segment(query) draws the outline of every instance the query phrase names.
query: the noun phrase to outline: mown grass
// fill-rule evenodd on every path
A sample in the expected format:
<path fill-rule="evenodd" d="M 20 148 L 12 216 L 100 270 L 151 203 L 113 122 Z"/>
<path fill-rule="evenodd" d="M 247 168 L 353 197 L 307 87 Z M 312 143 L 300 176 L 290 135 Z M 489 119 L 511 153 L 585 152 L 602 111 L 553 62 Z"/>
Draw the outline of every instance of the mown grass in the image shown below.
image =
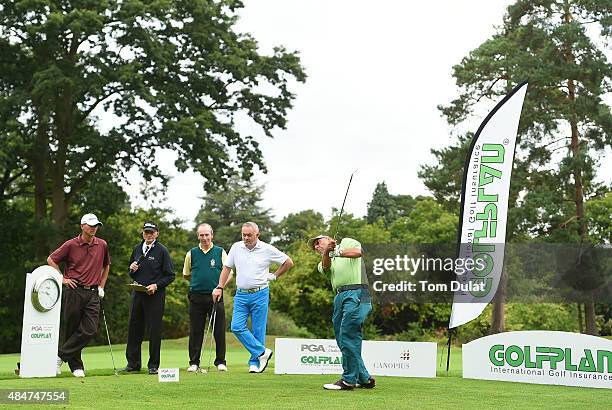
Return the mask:
<path fill-rule="evenodd" d="M 439 360 L 438 378 L 433 379 L 377 377 L 377 386 L 374 390 L 324 391 L 321 386 L 338 378 L 332 375 L 275 375 L 273 362 L 264 374 L 249 374 L 247 364 L 248 354 L 232 335 L 228 334 L 228 373 L 221 373 L 212 368 L 209 374 L 192 374 L 185 371 L 188 362 L 187 339 L 165 340 L 162 345 L 162 367 L 181 367 L 180 383 L 159 383 L 156 377 L 145 373 L 114 376 L 108 346 L 98 346 L 85 349 L 83 357 L 88 377 L 81 379 L 74 378 L 65 365 L 61 377 L 46 379 L 20 379 L 14 375 L 13 370 L 19 358 L 18 354 L 0 355 L 0 389 L 69 389 L 70 399 L 67 408 L 75 409 L 98 408 L 190 408 L 219 407 L 230 409 L 262 408 L 288 409 L 407 409 L 479 409 L 498 408 L 527 409 L 563 408 L 574 409 L 584 408 L 597 409 L 611 408 L 612 390 L 472 380 L 461 378 L 461 349 L 452 349 L 450 372 L 445 373 L 445 360 Z M 125 366 L 125 345 L 114 345 L 113 349 L 117 368 Z M 208 349 L 202 355 L 202 365 L 208 364 Z M 143 347 L 143 364 L 147 359 L 147 343 Z M 441 345 L 438 350 L 438 360 L 443 350 Z M 267 346 L 273 346 L 272 336 Z"/>

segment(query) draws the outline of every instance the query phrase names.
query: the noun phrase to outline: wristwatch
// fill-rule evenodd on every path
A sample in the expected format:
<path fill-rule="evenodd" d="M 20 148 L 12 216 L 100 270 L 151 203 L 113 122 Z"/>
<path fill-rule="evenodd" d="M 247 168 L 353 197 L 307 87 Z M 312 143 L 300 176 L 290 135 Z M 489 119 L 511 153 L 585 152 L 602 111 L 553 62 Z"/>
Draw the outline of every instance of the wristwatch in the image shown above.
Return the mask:
<path fill-rule="evenodd" d="M 221 286 L 218 286 L 214 289 L 218 289 L 223 290 L 225 289 Z"/>

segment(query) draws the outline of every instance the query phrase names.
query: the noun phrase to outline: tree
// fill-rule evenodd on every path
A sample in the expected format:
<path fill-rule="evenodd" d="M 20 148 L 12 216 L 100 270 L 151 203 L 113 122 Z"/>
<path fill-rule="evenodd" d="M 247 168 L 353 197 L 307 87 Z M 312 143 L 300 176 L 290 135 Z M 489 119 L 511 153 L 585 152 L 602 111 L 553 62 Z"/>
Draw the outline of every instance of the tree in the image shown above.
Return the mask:
<path fill-rule="evenodd" d="M 381 218 L 385 227 L 389 227 L 397 218 L 408 216 L 417 202 L 426 197 L 418 196 L 415 198 L 410 195 L 404 194 L 394 195 L 390 194 L 384 181 L 377 184 L 372 196 L 372 200 L 368 204 L 366 220 L 368 224 L 374 224 Z"/>
<path fill-rule="evenodd" d="M 274 244 L 285 249 L 291 244 L 306 241 L 312 235 L 321 233 L 326 230 L 326 226 L 322 214 L 311 210 L 305 210 L 297 213 L 291 213 L 282 219 L 276 228 L 276 234 L 279 238 Z"/>
<path fill-rule="evenodd" d="M 503 26 L 493 37 L 474 50 L 453 69 L 459 90 L 459 97 L 446 106 L 440 107 L 450 124 L 456 125 L 472 115 L 484 101 L 497 101 L 520 81 L 527 78 L 530 85 L 523 109 L 510 201 L 515 210 L 509 217 L 509 227 L 516 226 L 515 234 L 525 233 L 546 236 L 552 240 L 585 242 L 589 231 L 584 206 L 585 199 L 601 194 L 601 189 L 593 181 L 598 153 L 612 144 L 612 116 L 602 97 L 611 91 L 610 80 L 612 68 L 601 49 L 600 42 L 589 37 L 589 26 L 599 30 L 600 40 L 610 36 L 611 21 L 608 7 L 596 2 L 565 0 L 548 0 L 530 1 L 520 0 L 509 7 Z M 465 146 L 465 138 L 451 149 L 439 152 L 440 156 L 455 155 L 452 164 L 458 164 L 457 156 Z M 593 304 L 587 304 L 587 333 L 596 333 Z M 430 186 L 442 186 L 434 178 L 430 180 Z M 442 173 L 450 174 L 446 168 Z"/>
<path fill-rule="evenodd" d="M 413 197 L 410 195 L 398 194 L 400 195 L 393 195 L 393 197 L 397 211 L 399 217 L 408 216 L 418 201 L 427 197 L 422 196 Z"/>
<path fill-rule="evenodd" d="M 130 208 L 129 196 L 116 181 L 112 179 L 111 172 L 107 173 L 99 173 L 95 174 L 84 188 L 80 192 L 75 199 L 74 206 L 80 214 L 81 210 L 93 213 L 102 217 L 115 214 L 123 210 Z"/>
<path fill-rule="evenodd" d="M 289 88 L 292 81 L 305 81 L 305 75 L 297 54 L 278 46 L 269 57 L 258 53 L 256 41 L 248 34 L 237 33 L 234 28 L 242 4 L 239 0 L 165 1 L 133 0 L 72 1 L 44 0 L 33 2 L 9 0 L 0 6 L 0 116 L 0 136 L 4 151 L 0 157 L 0 199 L 13 198 L 25 194 L 34 195 L 34 219 L 42 226 L 49 214 L 54 225 L 60 228 L 66 220 L 70 206 L 92 177 L 106 168 L 113 176 L 121 177 L 131 168 L 138 168 L 147 182 L 157 177 L 163 184 L 167 181 L 157 165 L 155 155 L 161 149 L 171 149 L 179 155 L 174 165 L 180 171 L 194 169 L 204 176 L 207 189 L 223 186 L 229 175 L 237 173 L 248 180 L 256 167 L 266 171 L 256 136 L 236 130 L 237 117 L 248 118 L 257 127 L 249 127 L 271 138 L 274 128 L 283 128 L 294 97 Z M 39 240 L 38 254 L 46 254 L 45 240 Z"/>
<path fill-rule="evenodd" d="M 460 210 L 460 198 L 462 186 L 462 178 L 464 165 L 467 155 L 468 148 L 473 134 L 469 133 L 465 135 L 459 135 L 455 144 L 441 149 L 432 149 L 431 152 L 435 158 L 434 165 L 422 165 L 418 171 L 418 175 L 423 181 L 426 186 L 432 193 L 437 202 L 442 205 L 448 210 L 458 215 Z"/>
<path fill-rule="evenodd" d="M 378 183 L 373 193 L 372 200 L 368 203 L 367 210 L 367 222 L 371 224 L 375 223 L 378 219 L 382 219 L 386 227 L 389 225 L 397 218 L 397 213 L 396 204 L 393 197 L 389 192 L 385 182 Z"/>
<path fill-rule="evenodd" d="M 612 188 L 604 196 L 592 199 L 586 202 L 585 206 L 589 220 L 588 225 L 590 229 L 589 236 L 599 243 L 612 243 Z"/>
<path fill-rule="evenodd" d="M 389 228 L 391 236 L 392 242 L 396 243 L 415 244 L 453 244 L 456 240 L 458 219 L 457 215 L 447 211 L 439 204 L 431 198 L 425 198 L 417 201 L 409 216 L 398 218 Z"/>
<path fill-rule="evenodd" d="M 251 221 L 258 224 L 260 231 L 260 239 L 270 243 L 274 227 L 274 223 L 270 209 L 263 208 L 260 204 L 264 187 L 243 181 L 235 175 L 229 180 L 225 189 L 210 192 L 203 198 L 204 202 L 196 218 L 196 224 L 207 222 L 214 228 L 214 243 L 228 250 L 234 242 L 241 240 L 241 227 L 244 222 Z"/>
<path fill-rule="evenodd" d="M 31 201 L 21 199 L 13 201 L 0 201 L 0 229 L 3 234 L 3 244 L 0 248 L 0 276 L 2 280 L 2 286 L 0 286 L 0 332 L 0 353 L 9 353 L 18 352 L 21 340 L 25 286 L 25 274 L 34 270 L 38 265 L 28 255 L 33 255 L 33 238 L 42 228 L 33 224 L 33 209 Z"/>
<path fill-rule="evenodd" d="M 271 284 L 270 308 L 276 311 L 285 312 L 294 320 L 297 325 L 305 328 L 318 337 L 333 337 L 333 329 L 330 322 L 333 311 L 333 305 L 334 293 L 331 287 L 328 277 L 318 272 L 317 267 L 321 257 L 309 248 L 302 240 L 292 244 L 290 256 L 296 265 L 277 282 Z"/>

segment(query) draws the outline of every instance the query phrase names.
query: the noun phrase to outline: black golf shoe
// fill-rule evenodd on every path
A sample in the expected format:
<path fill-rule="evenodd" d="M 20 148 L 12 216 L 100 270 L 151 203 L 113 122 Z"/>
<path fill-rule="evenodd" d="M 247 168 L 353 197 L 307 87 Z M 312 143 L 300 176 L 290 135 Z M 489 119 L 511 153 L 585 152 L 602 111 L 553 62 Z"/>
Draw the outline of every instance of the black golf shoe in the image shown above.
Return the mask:
<path fill-rule="evenodd" d="M 149 374 L 152 375 L 158 374 L 158 369 L 156 368 L 150 368 L 148 371 Z"/>
<path fill-rule="evenodd" d="M 376 382 L 374 378 L 370 377 L 366 383 L 357 384 L 356 387 L 359 388 L 371 389 L 375 387 L 376 386 Z"/>
<path fill-rule="evenodd" d="M 140 368 L 135 368 L 130 366 L 126 366 L 125 368 L 119 370 L 119 372 L 124 373 L 138 373 L 140 372 Z"/>

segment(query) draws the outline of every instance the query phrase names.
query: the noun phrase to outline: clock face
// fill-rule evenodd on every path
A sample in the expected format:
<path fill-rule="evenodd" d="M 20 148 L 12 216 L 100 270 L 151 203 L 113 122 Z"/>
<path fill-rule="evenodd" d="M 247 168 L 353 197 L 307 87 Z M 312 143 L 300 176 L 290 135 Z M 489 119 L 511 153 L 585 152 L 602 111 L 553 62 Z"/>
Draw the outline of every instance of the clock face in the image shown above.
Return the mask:
<path fill-rule="evenodd" d="M 43 312 L 51 310 L 59 300 L 60 294 L 59 286 L 56 280 L 50 276 L 36 282 L 33 291 L 33 303 L 36 309 Z"/>

